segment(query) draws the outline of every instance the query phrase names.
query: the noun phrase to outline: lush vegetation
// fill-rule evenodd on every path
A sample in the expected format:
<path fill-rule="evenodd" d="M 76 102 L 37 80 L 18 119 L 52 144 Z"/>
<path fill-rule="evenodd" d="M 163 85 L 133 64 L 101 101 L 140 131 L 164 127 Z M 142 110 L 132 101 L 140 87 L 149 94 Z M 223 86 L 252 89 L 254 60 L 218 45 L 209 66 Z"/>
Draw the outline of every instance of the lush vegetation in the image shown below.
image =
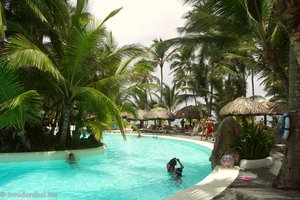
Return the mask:
<path fill-rule="evenodd" d="M 273 148 L 275 139 L 273 134 L 264 129 L 261 129 L 259 126 L 252 123 L 245 123 L 243 126 L 243 132 L 240 137 L 236 137 L 232 138 L 231 147 L 234 150 L 240 155 L 240 159 L 250 159 L 248 160 L 260 159 L 268 157 L 272 148 Z"/>
<path fill-rule="evenodd" d="M 40 145 L 49 148 L 74 148 L 84 141 L 80 140 L 81 127 L 88 127 L 99 142 L 102 132 L 115 124 L 123 130 L 123 122 L 119 113 L 123 111 L 134 114 L 137 109 L 148 110 L 158 105 L 175 112 L 178 105 L 191 100 L 209 115 L 215 113 L 218 117 L 218 111 L 228 102 L 239 96 L 246 96 L 247 78 L 258 74 L 263 78 L 268 94 L 276 100 L 286 101 L 288 89 L 284 86 L 287 80 L 288 52 L 287 42 L 288 38 L 280 22 L 272 10 L 273 5 L 270 1 L 260 10 L 252 10 L 252 7 L 242 3 L 222 1 L 217 3 L 212 0 L 203 2 L 199 1 L 186 1 L 193 4 L 191 12 L 185 16 L 187 22 L 185 26 L 179 29 L 184 36 L 166 41 L 157 38 L 149 49 L 135 44 L 119 47 L 112 35 L 105 27 L 105 22 L 118 13 L 120 9 L 113 11 L 102 21 L 98 21 L 86 10 L 87 0 L 78 0 L 75 8 L 66 1 L 58 0 L 51 1 L 45 0 L 38 3 L 34 1 L 1 1 L 1 43 L 1 106 L 0 115 L 1 146 L 5 150 L 34 150 L 37 143 L 32 135 L 36 134 L 36 138 L 43 138 Z M 172 86 L 164 85 L 162 73 L 167 61 L 170 65 L 175 78 Z M 161 71 L 161 80 L 151 75 L 155 67 L 159 67 Z M 59 130 L 54 138 L 54 126 L 45 129 L 51 122 L 58 125 Z M 76 124 L 76 129 L 71 137 L 70 124 Z M 235 12 L 226 13 L 225 9 L 235 8 Z"/>
<path fill-rule="evenodd" d="M 0 0 L 0 143 L 2 152 L 11 151 L 28 151 L 85 147 L 101 145 L 101 136 L 103 131 L 117 125 L 124 134 L 123 124 L 126 124 L 120 116 L 120 112 L 134 113 L 137 109 L 147 110 L 159 105 L 174 111 L 179 104 L 191 101 L 210 115 L 214 114 L 219 118 L 219 110 L 228 102 L 247 93 L 247 81 L 249 76 L 253 86 L 254 76 L 258 76 L 262 81 L 266 91 L 271 100 L 289 103 L 289 109 L 295 111 L 295 115 L 300 113 L 299 91 L 300 87 L 299 80 L 300 49 L 299 30 L 299 0 L 289 1 L 255 0 L 251 1 L 231 0 L 183 0 L 192 5 L 192 9 L 185 15 L 186 25 L 179 28 L 180 37 L 166 40 L 156 39 L 149 48 L 134 44 L 119 47 L 111 34 L 105 27 L 106 21 L 115 16 L 121 9 L 116 9 L 101 21 L 95 19 L 87 10 L 88 0 L 78 0 L 75 7 L 69 4 L 69 0 Z M 300 156 L 296 148 L 299 143 L 300 124 L 295 123 L 285 152 L 289 161 L 284 161 L 277 187 L 299 188 L 300 176 L 299 170 Z M 242 146 L 234 145 L 243 152 L 243 157 L 265 156 L 271 144 L 272 139 L 255 127 L 248 127 L 240 141 Z M 167 62 L 170 66 L 175 77 L 172 86 L 164 85 L 163 71 Z M 84 126 L 93 134 L 89 139 L 80 139 L 81 131 Z M 248 144 L 257 140 L 265 143 L 254 150 Z M 151 74 L 157 66 L 161 71 L 160 80 Z M 70 124 L 77 125 L 71 137 Z M 58 124 L 58 132 L 54 136 L 55 124 Z M 253 99 L 259 98 L 252 89 Z M 54 126 L 46 128 L 51 122 Z"/>
<path fill-rule="evenodd" d="M 111 128 L 116 123 L 124 134 L 123 121 L 119 112 L 128 110 L 133 112 L 134 106 L 129 97 L 138 91 L 147 88 L 142 86 L 150 76 L 154 66 L 144 59 L 145 50 L 142 46 L 133 44 L 119 47 L 110 32 L 106 30 L 104 23 L 118 13 L 120 9 L 114 10 L 102 21 L 97 20 L 86 11 L 87 1 L 78 0 L 75 8 L 63 0 L 46 0 L 42 1 L 1 1 L 1 55 L 0 78 L 1 82 L 0 89 L 0 137 L 1 151 L 34 151 L 38 150 L 88 147 L 101 145 L 101 135 L 104 130 Z M 93 135 L 88 139 L 80 138 L 82 127 L 87 127 Z M 70 124 L 77 126 L 71 137 L 70 131 Z M 59 131 L 54 135 L 56 123 Z"/>

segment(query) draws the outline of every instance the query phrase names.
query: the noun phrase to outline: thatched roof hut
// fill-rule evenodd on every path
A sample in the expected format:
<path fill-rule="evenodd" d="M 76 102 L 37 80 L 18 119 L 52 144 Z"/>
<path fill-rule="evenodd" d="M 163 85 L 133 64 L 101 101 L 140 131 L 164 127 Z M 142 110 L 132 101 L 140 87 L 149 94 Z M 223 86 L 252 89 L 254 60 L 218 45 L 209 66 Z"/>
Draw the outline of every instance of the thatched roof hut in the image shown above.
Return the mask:
<path fill-rule="evenodd" d="M 129 119 L 133 118 L 133 115 L 131 113 L 123 112 L 121 114 L 122 119 L 123 118 Z"/>
<path fill-rule="evenodd" d="M 268 115 L 282 115 L 284 113 L 288 112 L 288 105 L 286 103 L 280 102 L 274 102 L 266 101 L 261 103 L 266 107 L 269 112 Z"/>
<path fill-rule="evenodd" d="M 260 115 L 265 115 L 269 113 L 268 109 L 261 103 L 257 102 L 245 97 L 240 97 L 227 104 L 221 109 L 220 114 L 222 116 L 241 116 Z"/>
<path fill-rule="evenodd" d="M 182 108 L 176 112 L 175 113 L 175 117 L 178 118 L 182 118 L 195 119 L 199 119 L 204 117 L 204 115 L 205 115 L 203 110 L 198 106 L 194 106 L 190 105 L 191 106 L 187 106 Z"/>
<path fill-rule="evenodd" d="M 161 107 L 156 107 L 158 108 L 151 109 L 145 116 L 146 119 L 153 120 L 158 119 L 163 120 L 161 119 L 170 120 L 174 120 L 175 118 L 174 114 L 166 109 Z"/>
<path fill-rule="evenodd" d="M 141 120 L 146 120 L 145 116 L 147 113 L 147 111 L 139 109 L 139 110 L 136 111 L 137 116 L 136 117 L 132 114 L 131 113 L 123 112 L 121 114 L 122 117 L 130 120 L 139 120 L 143 121 Z"/>

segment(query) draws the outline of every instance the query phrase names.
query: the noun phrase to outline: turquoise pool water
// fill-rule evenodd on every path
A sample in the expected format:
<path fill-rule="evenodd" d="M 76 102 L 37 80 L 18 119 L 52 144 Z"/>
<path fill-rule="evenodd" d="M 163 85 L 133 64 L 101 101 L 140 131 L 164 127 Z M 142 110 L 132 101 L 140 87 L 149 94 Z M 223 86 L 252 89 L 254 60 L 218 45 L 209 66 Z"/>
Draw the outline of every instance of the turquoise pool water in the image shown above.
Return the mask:
<path fill-rule="evenodd" d="M 0 199 L 68 199 L 73 200 L 82 199 L 86 200 L 90 199 L 113 200 L 156 200 L 163 199 L 175 193 L 185 189 L 199 182 L 211 172 L 208 160 L 211 150 L 193 143 L 161 138 L 128 136 L 125 142 L 120 135 L 104 135 L 104 141 L 107 145 L 106 151 L 100 155 L 81 159 L 74 164 L 70 164 L 65 161 L 57 161 L 0 163 Z M 172 157 L 179 157 L 185 167 L 180 181 L 176 180 L 166 172 L 166 164 Z"/>

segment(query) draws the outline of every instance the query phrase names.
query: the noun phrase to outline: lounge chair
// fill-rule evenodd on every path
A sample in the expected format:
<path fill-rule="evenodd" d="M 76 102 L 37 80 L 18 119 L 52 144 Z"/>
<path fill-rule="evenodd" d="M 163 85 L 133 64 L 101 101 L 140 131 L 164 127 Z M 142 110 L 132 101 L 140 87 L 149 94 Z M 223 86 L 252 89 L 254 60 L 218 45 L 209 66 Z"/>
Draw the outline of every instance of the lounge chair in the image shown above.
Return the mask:
<path fill-rule="evenodd" d="M 198 134 L 199 126 L 200 125 L 195 125 L 192 131 L 186 131 L 185 134 L 187 135 L 194 136 L 192 135 L 197 135 Z"/>
<path fill-rule="evenodd" d="M 130 126 L 126 126 L 124 130 L 125 133 L 130 133 L 128 134 L 132 133 L 133 130 L 131 126 L 129 125 Z"/>
<path fill-rule="evenodd" d="M 155 131 L 155 133 L 167 133 L 167 131 L 168 130 L 164 129 L 164 127 L 157 127 Z"/>
<path fill-rule="evenodd" d="M 156 128 L 157 127 L 153 125 L 149 125 L 149 126 L 146 127 L 148 128 L 144 128 L 140 129 L 141 132 L 148 133 L 154 133 Z"/>

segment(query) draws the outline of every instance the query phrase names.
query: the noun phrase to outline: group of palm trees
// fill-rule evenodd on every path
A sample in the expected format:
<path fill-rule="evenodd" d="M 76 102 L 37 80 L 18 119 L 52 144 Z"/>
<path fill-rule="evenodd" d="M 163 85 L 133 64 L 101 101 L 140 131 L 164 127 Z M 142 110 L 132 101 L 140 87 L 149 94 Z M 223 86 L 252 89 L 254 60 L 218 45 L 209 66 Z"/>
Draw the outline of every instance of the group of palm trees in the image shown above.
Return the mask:
<path fill-rule="evenodd" d="M 121 109 L 126 109 L 128 96 L 135 92 L 151 72 L 152 68 L 147 62 L 139 59 L 145 55 L 145 49 L 138 45 L 126 45 L 119 48 L 111 33 L 106 30 L 104 23 L 118 13 L 120 9 L 113 10 L 103 21 L 96 20 L 87 10 L 88 1 L 78 0 L 75 8 L 69 5 L 67 0 L 51 0 L 33 1 L 1 1 L 1 16 L 0 21 L 1 31 L 0 104 L 0 117 L 1 145 L 5 146 L 5 135 L 12 135 L 11 140 L 18 138 L 29 149 L 30 143 L 27 136 L 29 132 L 38 131 L 43 132 L 42 127 L 47 126 L 54 118 L 54 123 L 58 123 L 59 129 L 57 136 L 57 142 L 66 146 L 70 133 L 70 123 L 76 123 L 77 130 L 84 126 L 90 127 L 96 137 L 100 139 L 102 131 L 111 126 L 114 120 L 123 131 L 122 119 L 119 113 Z"/>
<path fill-rule="evenodd" d="M 136 44 L 119 47 L 112 35 L 103 24 L 122 9 L 113 10 L 103 21 L 96 20 L 87 10 L 87 0 L 78 0 L 75 7 L 71 6 L 68 0 L 0 0 L 0 51 L 1 55 L 0 78 L 0 144 L 5 145 L 5 135 L 22 138 L 20 141 L 29 149 L 31 144 L 26 135 L 33 130 L 43 132 L 42 127 L 46 126 L 53 118 L 59 127 L 57 142 L 65 146 L 68 142 L 70 133 L 70 123 L 76 123 L 76 133 L 80 127 L 88 126 L 99 140 L 104 129 L 109 129 L 115 122 L 123 132 L 123 121 L 120 115 L 121 111 L 134 113 L 138 109 L 148 110 L 159 105 L 174 111 L 179 104 L 192 100 L 194 104 L 207 110 L 210 116 L 213 112 L 218 116 L 219 111 L 226 103 L 240 96 L 246 96 L 248 77 L 260 76 L 268 96 L 275 101 L 288 102 L 291 110 L 299 112 L 299 97 L 300 83 L 296 81 L 299 76 L 300 49 L 299 44 L 299 17 L 299 0 L 288 1 L 256 0 L 184 0 L 192 5 L 192 10 L 185 15 L 186 25 L 177 29 L 182 36 L 165 40 L 157 39 L 149 49 Z M 163 68 L 169 61 L 174 78 L 172 86 L 164 85 Z M 298 171 L 281 172 L 281 180 L 287 180 L 296 185 L 300 180 Z M 160 80 L 151 74 L 157 66 L 162 70 Z M 297 159 L 296 163 L 300 165 L 300 155 L 290 150 L 286 153 Z M 299 137 L 288 144 L 291 150 L 299 142 Z M 286 187 L 287 181 L 281 181 L 281 187 Z M 299 125 L 293 131 L 300 134 Z M 282 169 L 289 169 L 289 163 Z M 252 97 L 257 98 L 253 90 Z"/>
<path fill-rule="evenodd" d="M 175 44 L 185 45 L 194 47 L 196 51 L 196 65 L 178 75 L 178 79 L 182 80 L 182 85 L 189 87 L 193 94 L 197 94 L 204 99 L 208 109 L 216 111 L 217 116 L 220 108 L 225 103 L 237 97 L 246 95 L 247 77 L 259 76 L 267 93 L 271 100 L 276 101 L 286 102 L 290 112 L 292 127 L 287 141 L 283 165 L 274 185 L 279 188 L 300 189 L 300 151 L 296 150 L 300 142 L 300 125 L 299 121 L 300 113 L 300 84 L 299 80 L 300 74 L 300 41 L 299 37 L 300 1 L 296 0 L 223 0 L 187 0 L 183 2 L 192 4 L 192 10 L 186 14 L 186 25 L 178 30 L 182 33 L 181 37 L 169 40 Z M 190 83 L 188 78 L 180 77 L 194 77 Z M 256 98 L 253 90 L 251 95 Z M 178 71 L 184 67 L 179 67 Z M 195 73 L 199 69 L 199 74 Z"/>

